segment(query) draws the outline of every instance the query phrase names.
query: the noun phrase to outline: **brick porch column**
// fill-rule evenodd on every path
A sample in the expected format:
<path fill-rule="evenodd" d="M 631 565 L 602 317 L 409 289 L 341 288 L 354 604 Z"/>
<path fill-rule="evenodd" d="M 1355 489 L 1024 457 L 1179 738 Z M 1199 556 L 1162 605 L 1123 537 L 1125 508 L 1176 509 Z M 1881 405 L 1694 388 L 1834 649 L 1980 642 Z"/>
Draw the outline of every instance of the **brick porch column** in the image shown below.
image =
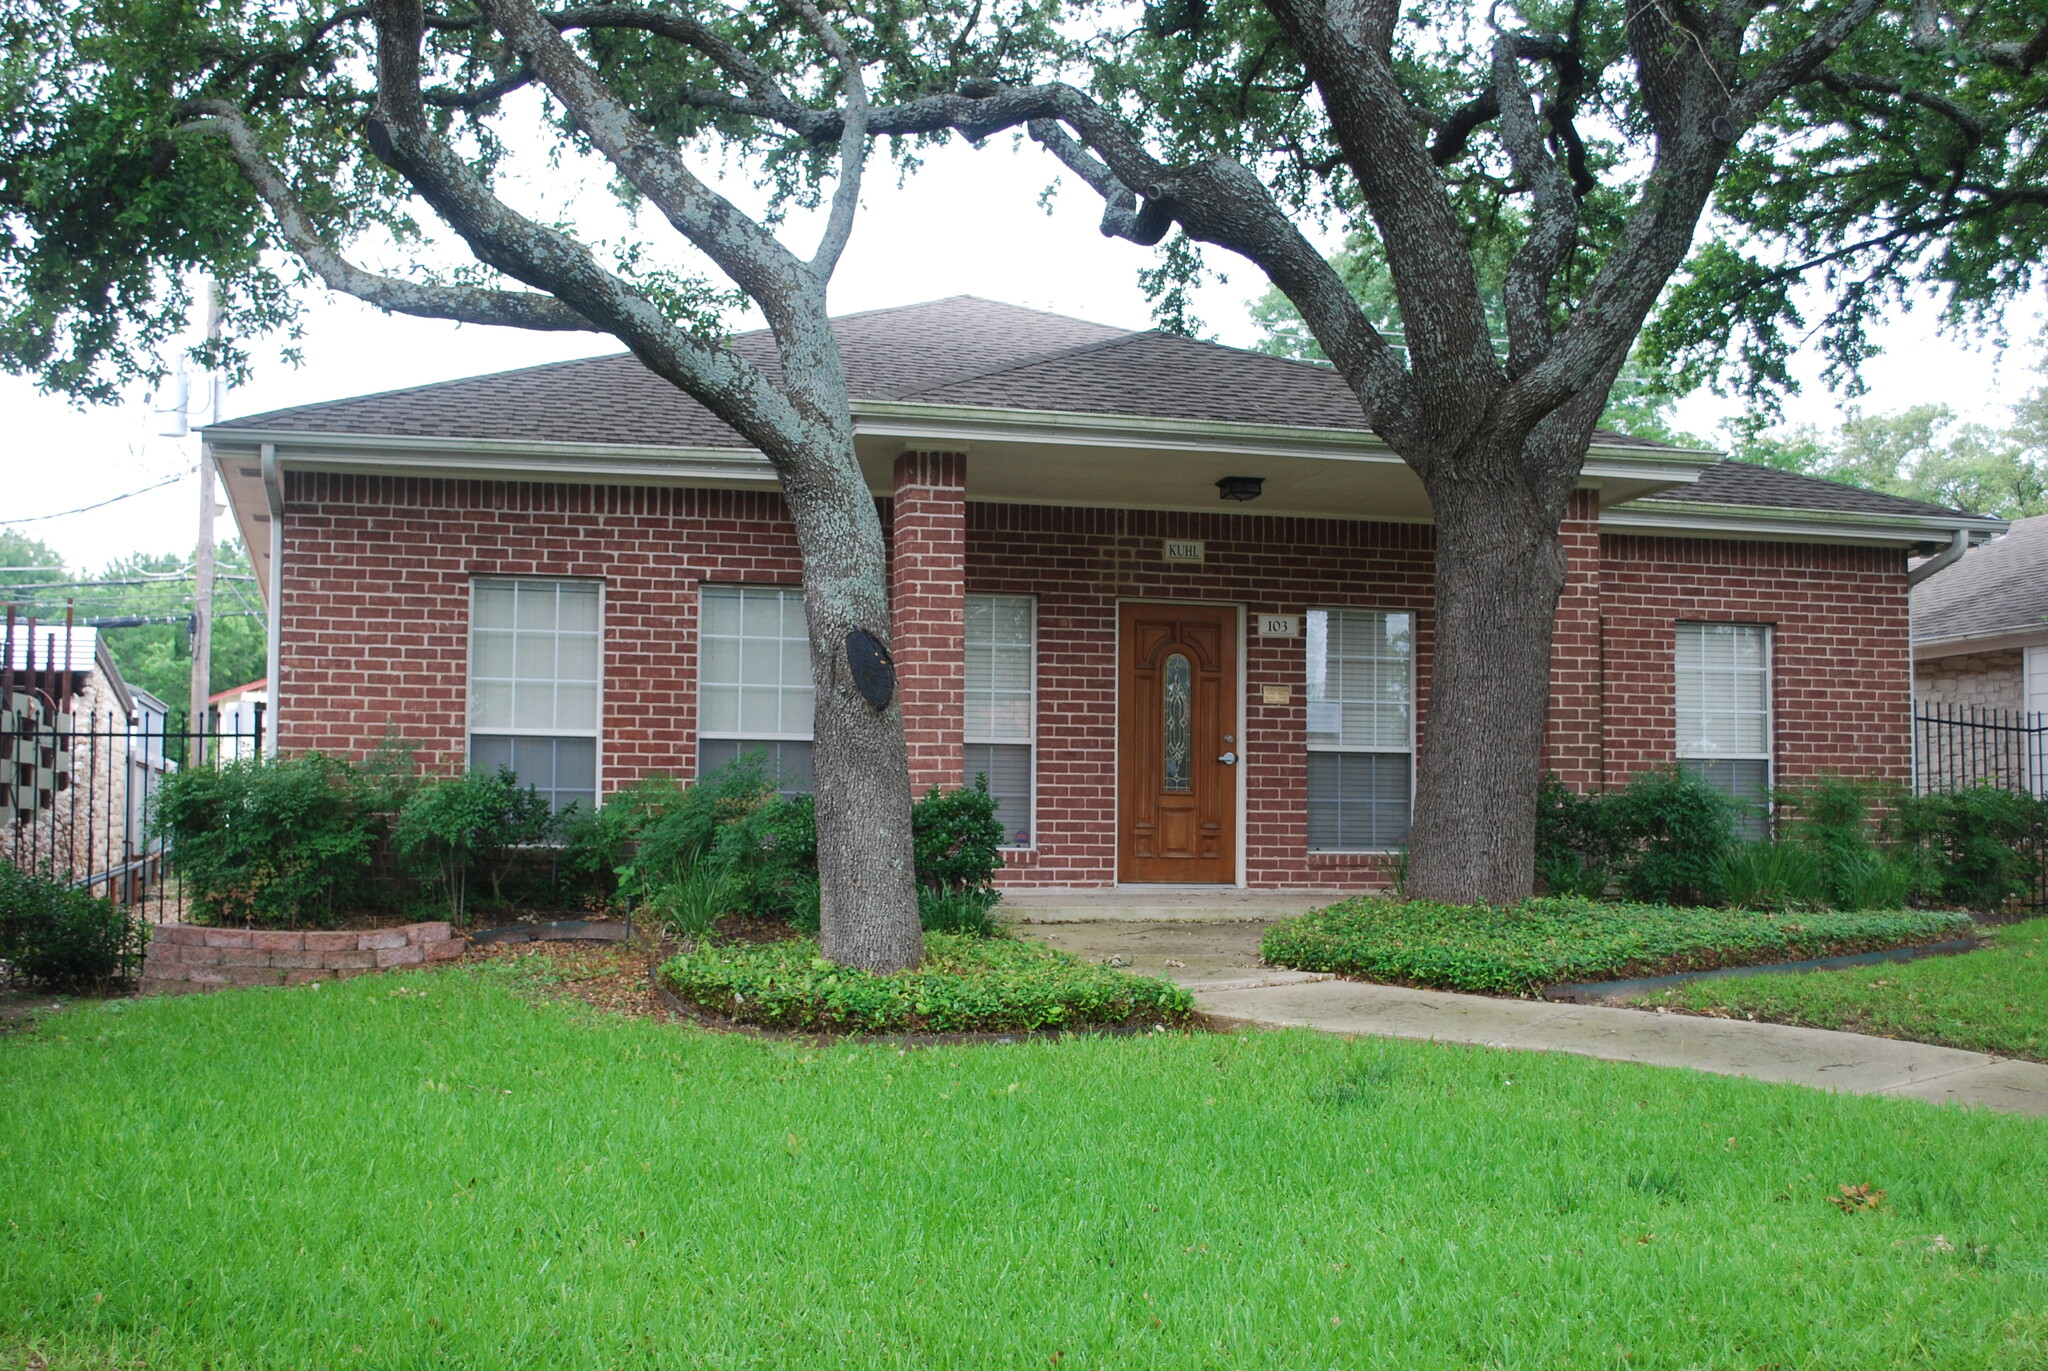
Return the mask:
<path fill-rule="evenodd" d="M 1554 630 L 1550 696 L 1544 751 L 1544 768 L 1557 773 L 1566 785 L 1581 792 L 1599 787 L 1603 781 L 1601 548 L 1598 524 L 1599 492 L 1582 489 L 1573 493 L 1559 532 L 1568 559 L 1567 580 L 1560 598 Z"/>
<path fill-rule="evenodd" d="M 959 788 L 963 774 L 965 453 L 955 452 L 906 452 L 895 463 L 892 517 L 891 590 L 893 649 L 914 794 L 921 795 L 930 787 Z"/>

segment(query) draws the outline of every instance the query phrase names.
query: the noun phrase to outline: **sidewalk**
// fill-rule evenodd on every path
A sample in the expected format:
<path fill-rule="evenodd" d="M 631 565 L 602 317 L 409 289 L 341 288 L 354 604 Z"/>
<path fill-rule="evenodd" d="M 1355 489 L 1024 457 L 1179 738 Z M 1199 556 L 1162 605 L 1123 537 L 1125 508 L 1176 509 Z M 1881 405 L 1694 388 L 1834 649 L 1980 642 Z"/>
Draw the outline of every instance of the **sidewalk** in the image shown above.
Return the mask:
<path fill-rule="evenodd" d="M 1127 966 L 1136 973 L 1170 976 L 1194 991 L 1199 1009 L 1218 1018 L 1263 1027 L 1306 1027 L 1325 1032 L 1456 1042 L 1499 1048 L 1569 1052 L 1596 1058 L 1678 1067 L 1853 1093 L 1891 1095 L 2048 1118 L 2048 1065 L 1997 1058 L 1986 1054 L 1826 1030 L 1607 1007 L 1507 999 L 1370 984 L 1259 966 L 1257 948 L 1264 920 L 1229 923 L 1066 922 L 1030 927 L 1028 934 L 1095 961 Z"/>

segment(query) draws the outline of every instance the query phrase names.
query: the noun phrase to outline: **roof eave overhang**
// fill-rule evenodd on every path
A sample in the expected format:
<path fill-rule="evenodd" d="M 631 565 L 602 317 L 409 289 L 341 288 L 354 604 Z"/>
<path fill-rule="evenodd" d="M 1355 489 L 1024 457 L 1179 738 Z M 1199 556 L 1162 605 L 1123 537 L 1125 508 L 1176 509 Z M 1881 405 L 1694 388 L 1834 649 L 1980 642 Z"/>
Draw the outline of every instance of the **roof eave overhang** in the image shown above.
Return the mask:
<path fill-rule="evenodd" d="M 205 432 L 222 464 L 234 459 L 247 460 L 267 444 L 276 446 L 280 458 L 299 470 L 368 471 L 392 474 L 459 479 L 561 480 L 566 476 L 601 483 L 701 483 L 710 480 L 772 485 L 777 478 L 766 456 L 748 448 L 693 448 L 508 441 L 500 439 L 304 433 L 290 430 L 218 429 Z"/>
<path fill-rule="evenodd" d="M 1909 550 L 1933 550 L 1950 544 L 1958 531 L 1966 532 L 1973 544 L 1993 538 L 2007 529 L 2006 520 L 1962 514 L 1881 514 L 1719 505 L 1669 500 L 1626 504 L 1603 510 L 1599 519 L 1603 531 L 1729 539 L 1888 546 Z"/>
<path fill-rule="evenodd" d="M 1402 461 L 1375 433 L 1339 429 L 884 402 L 855 402 L 853 409 L 857 437 L 897 440 L 906 446 L 1044 442 L 1109 448 L 1220 452 L 1259 456 L 1315 457 L 1392 464 Z M 254 452 L 265 442 L 288 450 L 298 467 L 325 462 L 456 468 L 476 474 L 514 472 L 560 476 L 565 466 L 586 478 L 642 480 L 671 468 L 676 476 L 702 477 L 707 467 L 732 466 L 752 477 L 773 471 L 758 450 L 742 447 L 707 448 L 515 441 L 500 439 L 314 433 L 231 426 L 204 430 L 205 439 L 222 451 Z M 1594 480 L 1619 476 L 1688 484 L 1722 455 L 1711 450 L 1596 444 L 1589 448 L 1583 475 Z"/>
<path fill-rule="evenodd" d="M 1249 456 L 1314 457 L 1398 465 L 1403 460 L 1371 431 L 1082 413 L 863 401 L 853 404 L 856 431 L 859 436 L 899 440 L 907 447 L 928 444 L 1036 443 L 1185 452 L 1235 453 Z M 1723 456 L 1711 450 L 1596 444 L 1590 447 L 1582 475 L 1591 480 L 1624 476 L 1682 484 L 1696 483 L 1699 471 Z"/>
<path fill-rule="evenodd" d="M 2048 643 L 2048 622 L 2029 625 L 2010 626 L 1964 634 L 1913 639 L 1911 646 L 1914 659 L 1930 659 L 2022 648 Z"/>

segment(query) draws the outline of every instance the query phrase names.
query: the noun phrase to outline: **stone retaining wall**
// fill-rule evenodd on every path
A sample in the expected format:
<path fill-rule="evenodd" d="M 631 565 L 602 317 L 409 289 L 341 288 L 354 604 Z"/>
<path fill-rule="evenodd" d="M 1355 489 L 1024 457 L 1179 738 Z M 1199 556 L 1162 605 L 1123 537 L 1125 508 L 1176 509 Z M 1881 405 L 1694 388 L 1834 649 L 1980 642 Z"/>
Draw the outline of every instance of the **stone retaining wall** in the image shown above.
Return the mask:
<path fill-rule="evenodd" d="M 361 931 L 273 931 L 170 925 L 154 928 L 139 988 L 143 995 L 207 991 L 229 986 L 288 985 L 345 978 L 372 971 L 450 961 L 461 956 L 467 945 L 445 921 Z"/>

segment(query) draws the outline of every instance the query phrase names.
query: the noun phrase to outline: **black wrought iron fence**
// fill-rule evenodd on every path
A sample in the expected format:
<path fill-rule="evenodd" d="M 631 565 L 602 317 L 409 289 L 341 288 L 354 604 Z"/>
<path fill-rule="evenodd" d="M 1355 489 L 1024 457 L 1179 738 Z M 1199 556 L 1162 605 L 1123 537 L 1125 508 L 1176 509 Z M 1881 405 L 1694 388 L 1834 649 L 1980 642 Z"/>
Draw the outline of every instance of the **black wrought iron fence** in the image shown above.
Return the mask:
<path fill-rule="evenodd" d="M 263 705 L 224 721 L 211 713 L 203 730 L 170 732 L 159 714 L 121 715 L 82 696 L 63 697 L 19 688 L 0 692 L 0 857 L 29 870 L 47 870 L 86 889 L 138 908 L 157 923 L 181 918 L 182 904 L 170 872 L 166 841 L 150 832 L 151 806 L 166 777 L 184 767 L 225 764 L 262 755 L 265 739 Z"/>
<path fill-rule="evenodd" d="M 2038 795 L 2048 794 L 2048 715 L 1985 707 L 1923 703 L 1916 706 L 1914 716 L 1915 791 L 1922 794 L 1953 791 L 1985 784 Z"/>
<path fill-rule="evenodd" d="M 1914 793 L 1949 793 L 1986 785 L 2036 796 L 2048 796 L 2048 714 L 1974 706 L 1921 703 L 1914 710 Z M 2035 852 L 2035 870 L 2041 874 L 2021 902 L 2028 909 L 2048 908 L 2048 854 Z"/>

